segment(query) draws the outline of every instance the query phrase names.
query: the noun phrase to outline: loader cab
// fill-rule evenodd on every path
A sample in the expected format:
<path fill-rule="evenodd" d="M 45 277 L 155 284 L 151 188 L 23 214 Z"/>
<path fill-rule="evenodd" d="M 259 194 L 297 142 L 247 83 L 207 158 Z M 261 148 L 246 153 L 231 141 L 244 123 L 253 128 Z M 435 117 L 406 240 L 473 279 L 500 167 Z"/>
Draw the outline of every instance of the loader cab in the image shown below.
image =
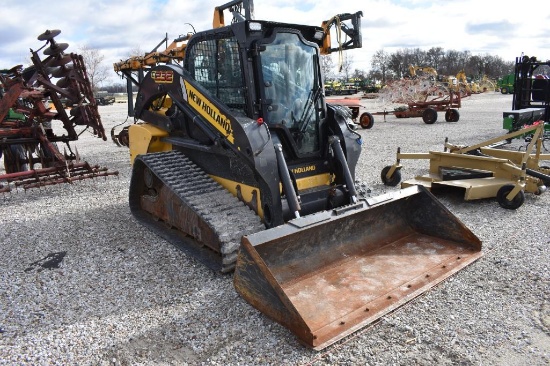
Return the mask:
<path fill-rule="evenodd" d="M 196 81 L 212 95 L 221 101 L 237 116 L 245 116 L 252 119 L 262 118 L 285 148 L 285 154 L 288 158 L 297 159 L 322 155 L 323 145 L 322 126 L 325 114 L 319 62 L 319 48 L 312 38 L 319 28 L 306 26 L 291 26 L 279 23 L 263 22 L 253 22 L 262 26 L 256 31 L 247 21 L 195 34 L 187 46 L 184 67 Z"/>

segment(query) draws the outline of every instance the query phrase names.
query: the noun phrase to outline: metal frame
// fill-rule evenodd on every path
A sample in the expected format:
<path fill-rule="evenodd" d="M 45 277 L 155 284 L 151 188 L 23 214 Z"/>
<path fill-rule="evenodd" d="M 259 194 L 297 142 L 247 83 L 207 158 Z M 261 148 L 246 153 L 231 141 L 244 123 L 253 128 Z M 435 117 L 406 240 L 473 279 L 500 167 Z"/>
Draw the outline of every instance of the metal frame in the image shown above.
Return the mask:
<path fill-rule="evenodd" d="M 384 183 L 400 181 L 401 159 L 428 159 L 430 163 L 429 174 L 416 177 L 401 183 L 402 188 L 414 185 L 422 185 L 429 189 L 445 186 L 465 189 L 465 200 L 498 197 L 499 190 L 506 185 L 514 185 L 512 189 L 505 195 L 506 200 L 513 201 L 518 194 L 523 195 L 523 192 L 533 193 L 537 195 L 543 193 L 546 189 L 545 183 L 550 182 L 550 169 L 538 166 L 541 160 L 550 160 L 550 154 L 541 154 L 544 124 L 540 123 L 506 135 L 488 140 L 478 144 L 466 147 L 462 147 L 445 142 L 445 150 L 441 152 L 430 151 L 429 153 L 401 153 L 398 148 L 396 163 L 384 169 L 381 177 Z M 497 149 L 489 147 L 500 141 L 532 133 L 532 137 L 526 148 L 525 152 Z M 443 174 L 452 169 L 463 172 L 459 179 L 450 179 Z"/>
<path fill-rule="evenodd" d="M 25 69 L 20 65 L 0 72 L 0 153 L 4 153 L 4 161 L 6 168 L 6 174 L 0 174 L 0 185 L 0 192 L 7 192 L 11 190 L 10 183 L 14 182 L 16 187 L 20 186 L 25 189 L 101 176 L 115 175 L 119 172 L 108 172 L 106 168 L 94 167 L 85 162 L 80 162 L 77 150 L 73 153 L 69 142 L 77 140 L 82 131 L 77 133 L 76 126 L 81 126 L 85 129 L 91 129 L 94 135 L 106 141 L 106 137 L 85 65 L 83 56 L 74 53 L 68 54 L 63 53 L 68 47 L 68 43 L 57 43 L 54 38 L 62 32 L 59 30 L 47 30 L 37 38 L 45 44 L 36 51 L 31 50 L 32 66 Z M 54 119 L 62 122 L 65 134 L 56 134 L 52 126 Z M 61 153 L 55 143 L 64 143 L 69 152 Z M 43 49 L 44 59 L 38 54 Z M 36 164 L 40 164 L 40 168 L 34 169 Z"/>

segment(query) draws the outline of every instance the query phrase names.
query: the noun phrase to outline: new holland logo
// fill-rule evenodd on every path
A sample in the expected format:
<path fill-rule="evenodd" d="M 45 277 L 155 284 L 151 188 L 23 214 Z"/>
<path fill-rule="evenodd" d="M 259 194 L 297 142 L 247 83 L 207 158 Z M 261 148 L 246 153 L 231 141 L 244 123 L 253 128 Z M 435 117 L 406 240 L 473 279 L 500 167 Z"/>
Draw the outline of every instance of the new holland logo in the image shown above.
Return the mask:
<path fill-rule="evenodd" d="M 230 119 L 219 111 L 219 109 L 187 82 L 185 82 L 185 89 L 187 92 L 187 100 L 190 105 L 200 112 L 200 114 L 228 139 L 229 142 L 234 143 L 234 139 L 232 127 Z"/>
<path fill-rule="evenodd" d="M 305 166 L 292 169 L 292 171 L 294 174 L 298 174 L 315 171 L 316 170 L 316 166 L 315 165 L 311 165 L 309 166 Z"/>

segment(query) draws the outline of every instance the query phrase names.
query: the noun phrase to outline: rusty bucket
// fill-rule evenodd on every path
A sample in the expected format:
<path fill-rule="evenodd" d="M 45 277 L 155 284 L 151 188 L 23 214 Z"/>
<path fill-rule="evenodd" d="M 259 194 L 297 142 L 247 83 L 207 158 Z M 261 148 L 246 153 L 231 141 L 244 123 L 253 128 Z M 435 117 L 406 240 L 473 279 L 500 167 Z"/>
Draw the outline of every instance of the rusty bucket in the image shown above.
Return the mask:
<path fill-rule="evenodd" d="M 337 209 L 318 213 L 293 220 L 281 226 L 243 237 L 234 278 L 235 288 L 242 297 L 260 311 L 289 329 L 307 346 L 320 350 L 358 330 L 416 297 L 481 257 L 481 242 L 468 228 L 423 187 L 414 186 Z"/>

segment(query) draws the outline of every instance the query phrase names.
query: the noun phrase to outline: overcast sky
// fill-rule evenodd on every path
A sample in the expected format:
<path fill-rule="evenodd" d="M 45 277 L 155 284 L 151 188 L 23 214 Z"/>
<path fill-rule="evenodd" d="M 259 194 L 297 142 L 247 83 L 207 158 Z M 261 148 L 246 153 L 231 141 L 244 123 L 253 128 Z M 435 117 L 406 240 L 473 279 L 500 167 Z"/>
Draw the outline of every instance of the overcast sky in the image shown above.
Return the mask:
<path fill-rule="evenodd" d="M 550 6 L 548 0 L 531 0 L 527 1 L 495 0 L 432 1 L 420 0 L 351 0 L 345 1 L 323 0 L 254 0 L 255 18 L 258 19 L 317 25 L 339 13 L 363 12 L 362 24 L 363 48 L 349 51 L 348 55 L 352 56 L 355 68 L 369 71 L 372 55 L 381 48 L 390 53 L 400 49 L 441 47 L 445 50 L 470 51 L 473 55 L 495 54 L 507 61 L 513 61 L 523 53 L 544 60 L 550 59 Z M 105 64 L 111 68 L 112 63 L 127 58 L 131 49 L 152 50 L 168 32 L 169 40 L 193 30 L 189 23 L 198 31 L 212 28 L 213 7 L 224 4 L 226 0 L 139 0 L 55 0 L 46 2 L 35 0 L 2 0 L 0 28 L 0 69 L 9 68 L 19 64 L 29 65 L 29 49 L 39 49 L 43 44 L 36 37 L 48 29 L 60 29 L 61 33 L 55 40 L 69 44 L 68 52 L 78 52 L 78 48 L 84 45 L 99 49 L 105 57 Z"/>

